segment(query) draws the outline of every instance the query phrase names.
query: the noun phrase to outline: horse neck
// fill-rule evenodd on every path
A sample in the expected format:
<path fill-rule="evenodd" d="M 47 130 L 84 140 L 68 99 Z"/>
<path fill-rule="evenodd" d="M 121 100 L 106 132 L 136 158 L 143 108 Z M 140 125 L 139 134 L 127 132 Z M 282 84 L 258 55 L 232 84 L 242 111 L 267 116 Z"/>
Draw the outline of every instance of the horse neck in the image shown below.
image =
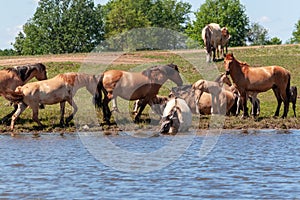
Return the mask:
<path fill-rule="evenodd" d="M 21 76 L 20 79 L 23 83 L 24 84 L 25 84 L 33 78 L 36 77 L 37 70 L 33 68 L 28 69 L 29 72 L 27 73 L 25 73 L 25 75 L 23 79 L 25 80 L 22 80 Z"/>
<path fill-rule="evenodd" d="M 231 77 L 234 83 L 238 82 L 239 80 L 240 79 L 245 77 L 245 73 L 244 72 L 248 70 L 249 66 L 245 63 L 243 63 L 235 59 L 234 59 L 232 64 L 235 66 L 231 72 L 230 71 Z"/>
<path fill-rule="evenodd" d="M 76 82 L 77 82 L 76 86 L 77 90 L 83 87 L 84 87 L 93 95 L 95 93 L 97 86 L 97 81 L 95 76 L 93 75 L 83 74 L 81 74 L 77 76 Z"/>

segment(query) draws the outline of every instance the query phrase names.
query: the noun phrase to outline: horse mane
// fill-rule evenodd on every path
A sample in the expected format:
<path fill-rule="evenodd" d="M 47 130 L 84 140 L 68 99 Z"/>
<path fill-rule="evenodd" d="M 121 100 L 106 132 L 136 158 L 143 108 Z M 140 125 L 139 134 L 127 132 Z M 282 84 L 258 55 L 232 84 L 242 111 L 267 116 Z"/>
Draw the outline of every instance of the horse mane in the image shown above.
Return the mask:
<path fill-rule="evenodd" d="M 150 77 L 152 71 L 158 70 L 163 71 L 167 74 L 173 74 L 175 69 L 178 73 L 179 71 L 178 66 L 172 63 L 165 65 L 161 65 L 153 66 L 149 68 L 145 69 L 147 70 L 142 71 L 142 74 L 148 77 Z M 171 69 L 173 70 L 170 70 Z"/>
<path fill-rule="evenodd" d="M 39 68 L 39 70 L 44 71 L 46 70 L 46 66 L 44 64 L 40 63 L 34 63 L 36 64 L 28 65 L 18 66 L 6 68 L 4 69 L 7 70 L 9 72 L 13 72 L 17 74 L 17 75 L 23 82 L 26 81 L 26 80 L 35 69 Z"/>
<path fill-rule="evenodd" d="M 225 73 L 221 73 L 215 80 L 215 82 L 220 82 L 221 78 L 225 75 Z"/>

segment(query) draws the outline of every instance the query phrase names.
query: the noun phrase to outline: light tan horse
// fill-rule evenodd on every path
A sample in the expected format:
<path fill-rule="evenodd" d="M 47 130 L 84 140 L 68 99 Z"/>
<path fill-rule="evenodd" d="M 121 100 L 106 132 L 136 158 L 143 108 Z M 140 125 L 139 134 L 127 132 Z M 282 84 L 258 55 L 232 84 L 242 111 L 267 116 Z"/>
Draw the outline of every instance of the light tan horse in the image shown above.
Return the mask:
<path fill-rule="evenodd" d="M 203 39 L 207 54 L 207 58 L 206 60 L 207 62 L 211 62 L 212 52 L 213 54 L 213 61 L 216 61 L 216 50 L 217 52 L 217 57 L 220 58 L 219 53 L 219 45 L 221 48 L 222 56 L 224 56 L 224 46 L 226 49 L 226 54 L 227 52 L 228 44 L 230 37 L 231 37 L 227 28 L 225 27 L 224 27 L 221 29 L 219 24 L 214 23 L 210 23 L 202 29 L 202 39 Z"/>
<path fill-rule="evenodd" d="M 186 85 L 178 87 L 173 87 L 169 95 L 171 97 L 177 96 L 175 97 L 181 98 L 185 100 L 189 106 L 193 114 L 197 114 L 199 113 L 205 115 L 210 115 L 212 112 L 212 97 L 210 93 L 206 93 L 206 92 L 202 93 L 202 94 L 197 105 L 196 106 L 195 96 L 195 92 L 196 91 L 192 90 L 192 85 Z M 228 86 L 232 84 L 231 83 L 230 79 L 223 73 L 218 76 L 215 81 L 219 83 L 221 86 L 225 81 L 226 85 L 223 85 L 225 89 L 223 92 L 226 97 L 227 106 L 226 104 L 227 113 L 229 111 L 235 102 L 236 96 L 231 90 Z"/>
<path fill-rule="evenodd" d="M 225 95 L 226 90 L 224 89 L 223 88 L 223 83 L 225 83 L 231 86 L 231 82 L 229 78 L 224 74 L 218 78 L 221 80 L 211 81 L 203 80 L 203 79 L 196 81 L 192 86 L 192 88 L 195 92 L 195 101 L 197 106 L 201 97 L 204 92 L 211 94 L 211 114 L 221 114 L 225 115 L 227 111 L 226 106 L 227 108 L 227 104 L 226 93 Z"/>
<path fill-rule="evenodd" d="M 43 80 L 47 79 L 47 73 L 45 65 L 41 63 L 37 63 L 30 65 L 18 66 L 1 70 L 0 71 L 0 95 L 10 101 L 11 99 L 10 95 L 12 90 L 13 91 L 17 88 L 15 87 L 21 86 L 28 82 L 30 80 L 35 77 L 38 80 Z M 15 109 L 1 120 L 2 123 L 6 122 L 13 114 L 16 110 L 18 106 L 15 106 Z"/>
<path fill-rule="evenodd" d="M 251 67 L 246 63 L 241 62 L 236 59 L 235 58 L 232 53 L 226 55 L 224 62 L 224 66 L 226 71 L 231 77 L 233 81 L 236 85 L 240 93 L 243 105 L 243 109 L 244 111 L 243 116 L 245 117 L 249 116 L 247 110 L 247 92 L 254 92 L 256 93 L 265 92 L 272 89 L 276 97 L 278 104 L 276 109 L 275 116 L 279 116 L 280 107 L 283 100 L 284 103 L 284 111 L 282 116 L 283 118 L 287 117 L 288 109 L 289 111 L 290 87 L 290 81 L 291 77 L 290 72 L 282 67 L 278 66 L 256 67 Z"/>
<path fill-rule="evenodd" d="M 104 120 L 107 124 L 111 124 L 110 123 L 111 112 L 108 106 L 109 101 L 114 98 L 120 97 L 127 100 L 133 100 L 144 99 L 141 104 L 138 112 L 135 117 L 135 122 L 140 122 L 140 116 L 145 107 L 151 99 L 153 99 L 158 94 L 159 90 L 164 83 L 169 79 L 178 85 L 182 85 L 183 82 L 181 78 L 179 73 L 178 66 L 173 64 L 169 64 L 167 65 L 163 65 L 151 67 L 141 72 L 130 72 L 118 70 L 111 70 L 104 72 L 101 76 L 98 86 L 98 96 L 95 97 L 95 102 L 98 107 L 102 107 Z M 104 97 L 102 100 L 102 91 L 104 93 Z"/>
<path fill-rule="evenodd" d="M 11 129 L 13 129 L 16 120 L 25 109 L 29 106 L 32 110 L 33 113 L 32 118 L 39 126 L 43 126 L 38 117 L 39 104 L 51 105 L 53 104 L 60 103 L 60 124 L 63 126 L 65 123 L 67 125 L 73 118 L 76 113 L 78 108 L 73 99 L 73 97 L 76 93 L 79 88 L 85 87 L 93 95 L 95 94 L 97 87 L 99 77 L 82 73 L 69 72 L 71 73 L 60 74 L 50 79 L 37 82 L 28 83 L 23 86 L 16 87 L 16 93 L 22 93 L 23 97 L 22 101 L 18 103 L 18 108 L 12 118 L 11 125 Z M 65 102 L 68 102 L 73 108 L 73 113 L 66 118 L 66 122 L 64 123 Z"/>

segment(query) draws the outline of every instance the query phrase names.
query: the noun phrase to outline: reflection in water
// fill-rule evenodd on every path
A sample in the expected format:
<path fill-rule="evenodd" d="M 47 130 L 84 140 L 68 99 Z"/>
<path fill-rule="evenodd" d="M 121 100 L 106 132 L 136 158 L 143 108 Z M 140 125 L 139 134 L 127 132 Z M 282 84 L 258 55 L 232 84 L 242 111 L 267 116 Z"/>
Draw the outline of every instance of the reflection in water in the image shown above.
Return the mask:
<path fill-rule="evenodd" d="M 59 134 L 43 134 L 36 138 L 31 135 L 20 135 L 15 138 L 5 135 L 0 135 L 0 198 L 11 198 L 48 199 L 52 198 L 111 199 L 178 199 L 228 198 L 299 198 L 300 186 L 300 131 L 292 130 L 285 132 L 278 130 L 248 130 L 247 132 L 235 131 L 223 131 L 212 151 L 205 157 L 199 158 L 199 150 L 206 136 L 188 136 L 194 139 L 191 144 L 183 154 L 177 160 L 162 168 L 146 173 L 129 173 L 114 169 L 99 162 L 85 147 L 77 134 L 60 136 Z M 108 137 L 111 141 L 118 146 L 134 152 L 145 153 L 159 149 L 172 140 L 172 136 L 165 136 L 146 138 L 139 138 L 125 135 L 121 136 Z M 99 135 L 99 139 L 105 139 L 105 136 Z M 110 151 L 102 150 L 108 154 Z"/>

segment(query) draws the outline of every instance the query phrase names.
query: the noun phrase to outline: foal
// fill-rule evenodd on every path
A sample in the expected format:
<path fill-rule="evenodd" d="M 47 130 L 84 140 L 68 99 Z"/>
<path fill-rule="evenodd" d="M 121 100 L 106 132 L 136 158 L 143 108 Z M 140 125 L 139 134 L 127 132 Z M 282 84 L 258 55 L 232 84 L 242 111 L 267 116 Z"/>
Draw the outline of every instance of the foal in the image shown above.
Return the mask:
<path fill-rule="evenodd" d="M 76 73 L 72 72 L 70 73 L 60 74 L 51 79 L 36 82 L 28 83 L 23 86 L 16 87 L 16 93 L 23 93 L 23 99 L 18 104 L 18 108 L 12 117 L 11 126 L 12 131 L 16 120 L 25 109 L 29 106 L 32 110 L 33 114 L 32 119 L 37 122 L 39 126 L 43 126 L 38 117 L 39 104 L 53 105 L 52 104 L 60 103 L 60 123 L 63 127 L 64 123 L 65 104 L 66 100 L 73 108 L 73 112 L 66 120 L 66 126 L 71 121 L 76 113 L 78 108 L 73 99 L 73 98 L 76 93 L 80 88 L 85 87 L 93 96 L 96 91 L 99 78 L 94 75 L 90 75 L 82 73 Z"/>
<path fill-rule="evenodd" d="M 192 85 L 192 88 L 195 92 L 195 97 L 196 105 L 198 105 L 200 98 L 204 92 L 209 93 L 211 94 L 212 104 L 211 110 L 211 114 L 226 114 L 226 97 L 225 90 L 223 90 L 222 85 L 223 87 L 223 83 L 227 83 L 230 87 L 231 86 L 231 82 L 228 77 L 224 74 L 220 76 L 219 80 L 215 81 L 199 80 Z M 219 109 L 222 108 L 222 110 Z"/>

